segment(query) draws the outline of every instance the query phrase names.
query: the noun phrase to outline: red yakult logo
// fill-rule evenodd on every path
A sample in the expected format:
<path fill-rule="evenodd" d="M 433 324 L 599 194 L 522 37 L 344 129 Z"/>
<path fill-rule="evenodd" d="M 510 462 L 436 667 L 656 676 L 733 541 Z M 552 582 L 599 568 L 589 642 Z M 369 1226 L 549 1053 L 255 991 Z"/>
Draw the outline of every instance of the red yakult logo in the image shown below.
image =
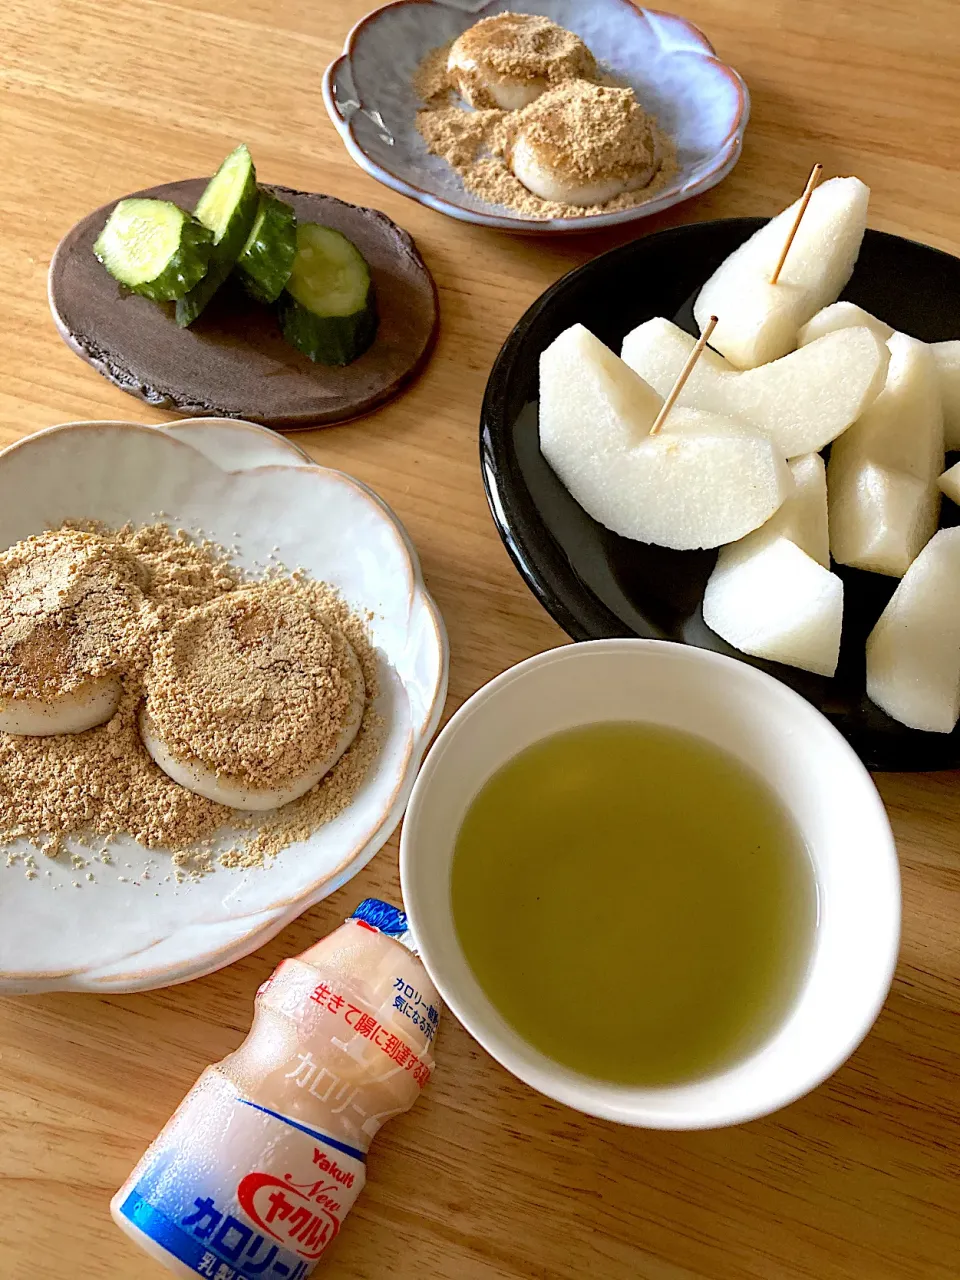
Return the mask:
<path fill-rule="evenodd" d="M 263 1172 L 251 1172 L 240 1181 L 237 1190 L 238 1203 L 253 1222 L 285 1247 L 310 1260 L 316 1260 L 338 1232 L 342 1215 L 341 1186 L 349 1188 L 354 1185 L 354 1174 L 341 1168 L 319 1149 L 314 1148 L 314 1163 L 324 1170 L 326 1177 L 309 1183 L 295 1184 L 290 1173 L 282 1177 Z"/>

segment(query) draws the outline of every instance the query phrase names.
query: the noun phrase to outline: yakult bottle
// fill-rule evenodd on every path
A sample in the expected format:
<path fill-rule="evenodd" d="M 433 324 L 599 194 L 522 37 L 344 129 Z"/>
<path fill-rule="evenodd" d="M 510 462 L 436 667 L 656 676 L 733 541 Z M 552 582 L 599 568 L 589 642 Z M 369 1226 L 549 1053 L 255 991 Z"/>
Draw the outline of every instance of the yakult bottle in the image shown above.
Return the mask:
<path fill-rule="evenodd" d="M 368 898 L 340 928 L 295 958 L 284 961 L 258 991 L 253 1027 L 242 1045 L 222 1061 L 206 1069 L 110 1204 L 114 1220 L 143 1248 L 180 1276 L 230 1280 L 300 1280 L 311 1273 L 364 1185 L 366 1152 L 382 1123 L 412 1107 L 433 1068 L 433 1042 L 441 1006 L 437 993 L 414 950 L 404 914 L 387 903 Z"/>

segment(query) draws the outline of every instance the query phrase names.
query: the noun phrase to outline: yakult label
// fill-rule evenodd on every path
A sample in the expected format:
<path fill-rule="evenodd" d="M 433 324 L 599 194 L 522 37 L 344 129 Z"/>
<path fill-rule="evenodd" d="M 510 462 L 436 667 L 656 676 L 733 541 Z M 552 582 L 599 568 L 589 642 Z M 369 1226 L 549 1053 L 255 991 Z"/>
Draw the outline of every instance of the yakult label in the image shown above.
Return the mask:
<path fill-rule="evenodd" d="M 296 1120 L 244 1099 L 228 1080 L 208 1070 L 188 1096 L 141 1164 L 141 1176 L 122 1202 L 119 1211 L 150 1238 L 199 1275 L 215 1280 L 300 1280 L 310 1274 L 360 1192 L 365 1180 L 365 1154 Z"/>

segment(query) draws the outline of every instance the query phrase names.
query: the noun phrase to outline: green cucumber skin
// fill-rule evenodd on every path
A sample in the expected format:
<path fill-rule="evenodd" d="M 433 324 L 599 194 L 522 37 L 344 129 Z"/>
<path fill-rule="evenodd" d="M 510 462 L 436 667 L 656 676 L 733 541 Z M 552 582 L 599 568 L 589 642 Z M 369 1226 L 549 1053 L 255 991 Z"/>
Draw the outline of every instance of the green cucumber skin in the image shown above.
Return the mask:
<path fill-rule="evenodd" d="M 261 189 L 258 211 L 249 235 L 236 263 L 237 272 L 246 291 L 258 302 L 271 305 L 279 298 L 290 276 L 297 250 L 296 229 L 296 214 L 292 206 Z"/>
<path fill-rule="evenodd" d="M 178 327 L 183 328 L 190 326 L 201 314 L 221 286 L 230 276 L 233 266 L 232 261 L 222 261 L 212 260 L 207 273 L 194 288 L 176 301 L 175 321 Z"/>
<path fill-rule="evenodd" d="M 111 271 L 104 260 L 102 240 L 109 221 L 93 247 L 93 253 L 118 282 L 138 295 L 156 302 L 176 301 L 185 295 L 204 278 L 208 270 L 213 246 L 211 232 L 184 210 L 185 217 L 178 251 L 169 259 L 163 271 L 152 280 L 132 286 Z"/>
<path fill-rule="evenodd" d="M 245 146 L 231 153 L 221 165 L 202 193 L 197 203 L 197 209 L 201 209 L 204 199 L 215 185 L 222 170 L 228 161 L 242 149 L 249 164 L 244 183 L 219 241 L 213 239 L 210 263 L 207 273 L 194 288 L 176 301 L 176 325 L 182 328 L 188 327 L 196 320 L 231 273 L 236 260 L 245 244 L 257 213 L 259 197 L 254 165 Z"/>
<path fill-rule="evenodd" d="M 235 204 L 233 213 L 219 241 L 213 242 L 212 261 L 234 263 L 244 247 L 256 216 L 259 202 L 259 192 L 254 165 L 251 158 L 248 172 L 239 198 Z M 201 208 L 204 197 L 216 181 L 226 159 L 206 186 L 197 203 L 197 208 Z"/>
<path fill-rule="evenodd" d="M 350 364 L 367 350 L 373 341 L 378 327 L 378 318 L 373 289 L 371 285 L 364 307 L 350 316 L 317 316 L 301 304 L 288 292 L 284 290 L 279 303 L 279 317 L 284 339 L 312 361 L 323 365 L 340 367 Z"/>

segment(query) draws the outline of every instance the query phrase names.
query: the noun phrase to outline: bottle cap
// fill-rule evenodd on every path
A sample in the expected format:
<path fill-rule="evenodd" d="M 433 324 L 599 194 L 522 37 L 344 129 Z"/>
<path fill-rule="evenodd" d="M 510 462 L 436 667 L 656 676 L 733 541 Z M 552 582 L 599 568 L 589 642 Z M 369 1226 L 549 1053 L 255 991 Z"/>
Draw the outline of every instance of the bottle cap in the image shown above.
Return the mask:
<path fill-rule="evenodd" d="M 356 921 L 366 927 L 395 939 L 416 955 L 416 946 L 406 913 L 389 903 L 375 898 L 367 898 L 360 903 L 348 919 Z"/>

